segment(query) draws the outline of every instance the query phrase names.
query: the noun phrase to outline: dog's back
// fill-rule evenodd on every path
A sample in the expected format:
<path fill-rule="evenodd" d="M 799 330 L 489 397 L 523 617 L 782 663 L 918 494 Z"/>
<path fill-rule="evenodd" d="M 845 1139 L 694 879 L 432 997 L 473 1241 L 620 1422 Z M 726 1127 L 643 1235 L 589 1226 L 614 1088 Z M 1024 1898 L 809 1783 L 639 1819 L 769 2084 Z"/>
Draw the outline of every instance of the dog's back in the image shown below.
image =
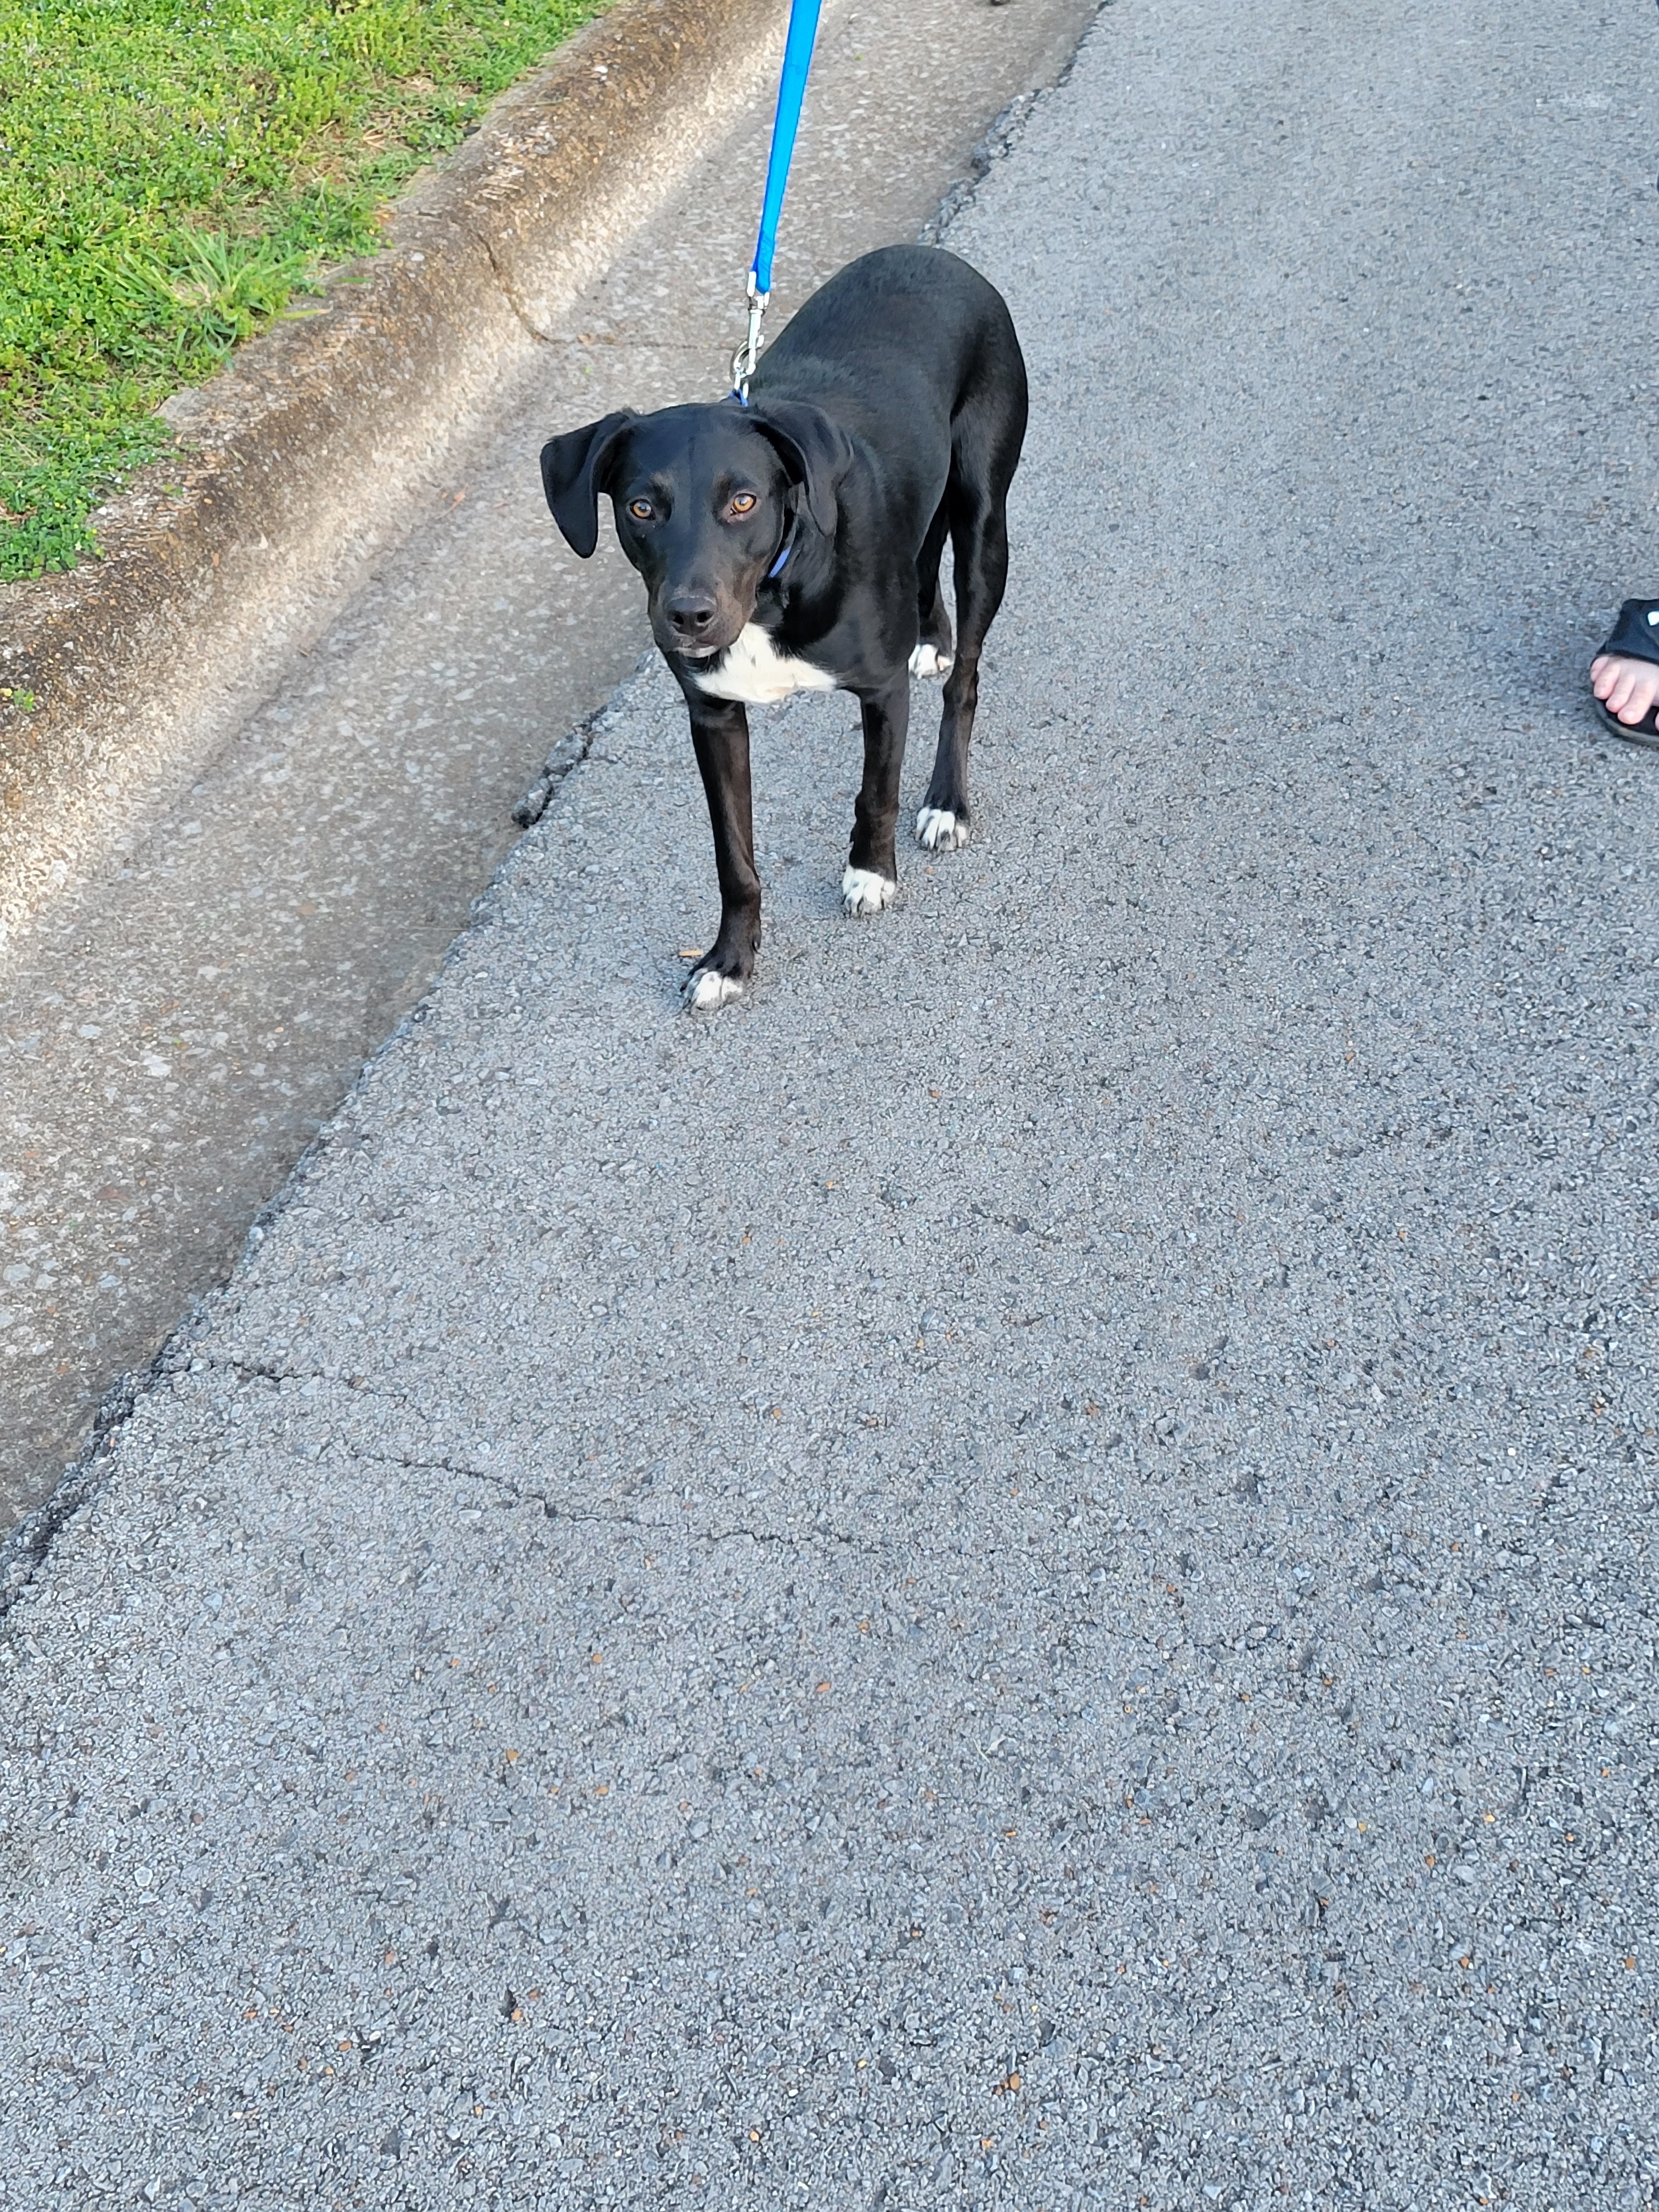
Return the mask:
<path fill-rule="evenodd" d="M 878 248 L 850 264 L 803 304 L 761 362 L 753 381 L 753 402 L 793 397 L 823 407 L 868 444 L 887 466 L 907 474 L 919 465 L 943 483 L 954 424 L 981 394 L 995 393 L 1000 422 L 1024 431 L 1027 391 L 1024 362 L 1010 313 L 997 289 L 968 264 L 942 249 L 908 245 Z"/>

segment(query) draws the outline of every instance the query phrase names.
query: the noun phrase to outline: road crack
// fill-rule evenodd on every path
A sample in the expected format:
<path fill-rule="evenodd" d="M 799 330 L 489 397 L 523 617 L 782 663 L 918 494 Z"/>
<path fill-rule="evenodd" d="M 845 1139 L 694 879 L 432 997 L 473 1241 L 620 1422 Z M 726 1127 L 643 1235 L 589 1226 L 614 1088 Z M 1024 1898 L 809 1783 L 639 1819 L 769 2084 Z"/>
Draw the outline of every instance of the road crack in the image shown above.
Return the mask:
<path fill-rule="evenodd" d="M 538 1506 L 547 1519 L 558 1522 L 598 1527 L 714 1545 L 738 1540 L 781 1547 L 828 1545 L 884 1557 L 886 1547 L 872 1544 L 846 1531 L 829 1528 L 794 1531 L 760 1528 L 740 1523 L 720 1527 L 699 1527 L 616 1510 L 605 1511 L 561 1504 L 543 1491 L 489 1470 L 445 1457 L 426 1458 L 403 1453 L 381 1453 L 346 1444 L 343 1448 L 354 1462 L 391 1467 L 402 1472 L 439 1473 L 484 1484 L 519 1504 Z"/>

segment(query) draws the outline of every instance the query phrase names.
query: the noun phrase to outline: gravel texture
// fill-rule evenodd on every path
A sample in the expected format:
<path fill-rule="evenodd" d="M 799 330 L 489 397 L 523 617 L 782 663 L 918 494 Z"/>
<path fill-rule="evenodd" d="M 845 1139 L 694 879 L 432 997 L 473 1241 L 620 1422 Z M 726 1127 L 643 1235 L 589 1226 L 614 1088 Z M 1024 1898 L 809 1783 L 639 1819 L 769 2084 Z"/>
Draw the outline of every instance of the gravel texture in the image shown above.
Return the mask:
<path fill-rule="evenodd" d="M 754 719 L 769 933 L 754 997 L 708 1023 L 678 1012 L 675 988 L 716 909 L 684 715 L 660 672 L 624 690 L 415 1018 L 376 1062 L 243 1263 L 113 1441 L 99 1494 L 65 1526 L 7 1617 L 3 2203 L 543 2207 L 1522 2207 L 1577 2212 L 1655 2203 L 1654 1288 L 1653 855 L 1659 760 L 1593 734 L 1581 672 L 1617 599 L 1652 584 L 1649 372 L 1586 312 L 1586 272 L 1651 248 L 1656 221 L 1621 16 L 1595 4 L 1537 24 L 1492 6 L 1119 0 L 951 234 L 1010 293 L 1033 365 L 1035 429 L 1015 500 L 1015 582 L 987 665 L 973 847 L 903 871 L 898 911 L 857 926 L 836 910 L 856 750 L 848 702 L 811 699 Z"/>

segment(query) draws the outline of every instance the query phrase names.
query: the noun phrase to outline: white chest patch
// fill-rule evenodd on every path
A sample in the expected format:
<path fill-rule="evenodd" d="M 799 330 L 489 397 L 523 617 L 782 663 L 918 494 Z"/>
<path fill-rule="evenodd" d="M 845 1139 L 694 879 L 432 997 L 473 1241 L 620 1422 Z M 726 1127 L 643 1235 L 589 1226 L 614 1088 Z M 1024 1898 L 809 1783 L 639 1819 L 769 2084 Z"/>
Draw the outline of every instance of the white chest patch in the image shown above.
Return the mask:
<path fill-rule="evenodd" d="M 779 655 L 769 635 L 756 624 L 747 624 L 718 664 L 704 672 L 691 665 L 692 681 L 708 695 L 737 703 L 772 704 L 803 690 L 832 690 L 836 680 L 827 672 L 800 659 Z"/>

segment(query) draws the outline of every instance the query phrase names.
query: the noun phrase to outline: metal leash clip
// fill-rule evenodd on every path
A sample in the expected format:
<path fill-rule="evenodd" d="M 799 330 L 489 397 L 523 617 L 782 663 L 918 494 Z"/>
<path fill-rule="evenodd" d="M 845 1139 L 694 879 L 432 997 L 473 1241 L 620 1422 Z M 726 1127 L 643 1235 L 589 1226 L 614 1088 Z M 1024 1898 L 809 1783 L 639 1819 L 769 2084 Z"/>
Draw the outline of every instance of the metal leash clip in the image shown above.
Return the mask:
<path fill-rule="evenodd" d="M 733 353 L 731 371 L 733 393 L 745 408 L 749 404 L 750 380 L 753 375 L 763 343 L 762 325 L 770 294 L 758 290 L 756 271 L 751 267 L 748 280 L 748 316 L 746 337 Z"/>

